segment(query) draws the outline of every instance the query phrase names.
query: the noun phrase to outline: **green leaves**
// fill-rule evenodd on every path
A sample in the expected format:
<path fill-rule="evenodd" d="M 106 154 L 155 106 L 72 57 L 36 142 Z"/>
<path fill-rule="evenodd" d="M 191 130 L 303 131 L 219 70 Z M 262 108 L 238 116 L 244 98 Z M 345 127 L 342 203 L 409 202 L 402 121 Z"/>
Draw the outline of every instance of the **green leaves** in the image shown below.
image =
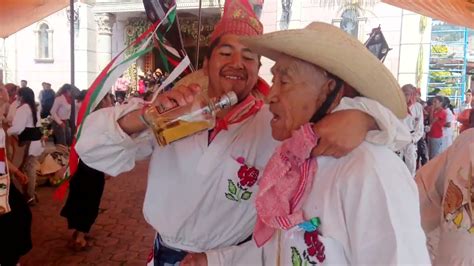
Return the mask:
<path fill-rule="evenodd" d="M 237 191 L 237 188 L 233 181 L 229 179 L 228 182 L 228 190 L 231 194 L 236 195 Z"/>
<path fill-rule="evenodd" d="M 239 187 L 230 179 L 228 179 L 228 189 L 227 193 L 225 193 L 226 198 L 233 201 L 239 202 L 242 200 L 248 200 L 251 198 L 252 192 L 248 191 L 246 190 L 248 189 L 242 189 L 239 185 Z"/>
<path fill-rule="evenodd" d="M 252 192 L 246 191 L 243 193 L 242 192 L 241 199 L 244 200 L 249 200 L 252 194 Z"/>
<path fill-rule="evenodd" d="M 295 247 L 291 247 L 292 257 L 291 255 L 292 262 L 292 266 L 302 266 L 302 259 L 300 254 L 296 248 Z"/>
<path fill-rule="evenodd" d="M 233 201 L 238 201 L 235 197 L 235 196 L 229 193 L 225 193 L 226 198 Z"/>

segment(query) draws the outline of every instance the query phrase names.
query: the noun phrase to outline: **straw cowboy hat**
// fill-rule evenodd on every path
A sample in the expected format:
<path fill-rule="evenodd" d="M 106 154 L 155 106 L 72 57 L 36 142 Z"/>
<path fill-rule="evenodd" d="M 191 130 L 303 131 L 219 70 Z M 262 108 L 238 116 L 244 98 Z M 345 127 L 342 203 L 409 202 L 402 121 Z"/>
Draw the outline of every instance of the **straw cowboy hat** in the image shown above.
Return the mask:
<path fill-rule="evenodd" d="M 282 53 L 314 64 L 326 70 L 342 79 L 364 96 L 375 100 L 389 109 L 399 118 L 404 118 L 407 114 L 407 107 L 405 98 L 396 80 L 388 69 L 359 41 L 335 26 L 319 22 L 313 22 L 304 29 L 280 31 L 253 37 L 242 37 L 241 42 L 257 53 L 273 60 L 277 59 Z"/>
<path fill-rule="evenodd" d="M 49 154 L 45 157 L 45 158 L 43 162 L 41 163 L 39 171 L 41 175 L 46 175 L 51 174 L 56 172 L 62 168 L 62 166 L 55 161 L 53 157 Z"/>

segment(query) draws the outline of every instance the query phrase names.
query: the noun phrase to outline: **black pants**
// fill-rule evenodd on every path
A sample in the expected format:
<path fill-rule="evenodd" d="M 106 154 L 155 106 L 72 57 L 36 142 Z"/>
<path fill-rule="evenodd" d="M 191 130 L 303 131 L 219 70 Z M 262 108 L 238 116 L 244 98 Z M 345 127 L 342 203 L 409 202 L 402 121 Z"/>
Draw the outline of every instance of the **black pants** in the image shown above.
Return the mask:
<path fill-rule="evenodd" d="M 32 217 L 31 212 L 27 204 L 22 195 L 11 182 L 10 185 L 9 202 L 11 210 L 8 214 L 0 215 L 0 227 L 2 230 L 0 237 L 0 265 L 16 265 L 21 257 L 31 250 L 32 246 L 31 235 L 31 227 Z"/>
<path fill-rule="evenodd" d="M 428 148 L 427 143 L 425 138 L 423 136 L 417 143 L 417 165 L 421 166 L 420 167 L 424 165 L 428 162 Z"/>
<path fill-rule="evenodd" d="M 105 184 L 105 177 L 104 173 L 96 170 L 89 167 L 80 160 L 76 173 L 71 177 L 69 190 L 69 194 L 64 207 L 61 211 L 61 216 L 67 218 L 69 229 L 73 229 L 85 233 L 89 232 L 97 217 L 99 212 L 99 208 Z"/>
<path fill-rule="evenodd" d="M 154 255 L 154 266 L 163 266 L 174 265 L 177 263 L 181 262 L 187 254 L 187 252 L 166 247 L 161 244 L 159 235 L 155 238 L 154 249 L 153 253 Z"/>

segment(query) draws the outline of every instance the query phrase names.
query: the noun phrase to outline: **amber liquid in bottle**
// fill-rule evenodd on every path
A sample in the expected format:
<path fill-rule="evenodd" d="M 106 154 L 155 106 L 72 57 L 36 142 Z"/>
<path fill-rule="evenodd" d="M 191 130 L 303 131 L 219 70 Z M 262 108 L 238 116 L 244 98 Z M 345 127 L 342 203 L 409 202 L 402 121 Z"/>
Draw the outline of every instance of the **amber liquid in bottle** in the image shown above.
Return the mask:
<path fill-rule="evenodd" d="M 179 106 L 160 113 L 156 107 L 152 106 L 146 109 L 144 116 L 145 120 L 153 130 L 156 139 L 160 146 L 165 146 L 173 142 L 204 130 L 212 129 L 215 125 L 215 113 L 219 110 L 228 108 L 237 103 L 237 98 L 234 92 L 229 92 L 216 101 L 208 99 L 207 96 L 203 95 L 198 96 L 194 102 L 184 106 Z"/>

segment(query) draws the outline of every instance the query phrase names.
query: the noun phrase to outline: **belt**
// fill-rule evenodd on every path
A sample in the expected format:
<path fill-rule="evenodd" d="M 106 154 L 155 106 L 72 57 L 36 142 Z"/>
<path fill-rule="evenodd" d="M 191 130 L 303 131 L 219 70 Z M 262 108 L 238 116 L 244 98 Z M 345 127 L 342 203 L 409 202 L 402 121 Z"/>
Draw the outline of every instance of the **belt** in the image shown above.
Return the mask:
<path fill-rule="evenodd" d="M 154 265 L 157 266 L 169 265 L 173 265 L 183 260 L 188 253 L 188 252 L 181 250 L 168 247 L 162 244 L 161 239 L 159 235 L 155 239 L 153 257 L 154 255 Z M 238 243 L 237 246 L 239 246 L 252 240 L 253 236 L 252 234 L 244 240 Z"/>

